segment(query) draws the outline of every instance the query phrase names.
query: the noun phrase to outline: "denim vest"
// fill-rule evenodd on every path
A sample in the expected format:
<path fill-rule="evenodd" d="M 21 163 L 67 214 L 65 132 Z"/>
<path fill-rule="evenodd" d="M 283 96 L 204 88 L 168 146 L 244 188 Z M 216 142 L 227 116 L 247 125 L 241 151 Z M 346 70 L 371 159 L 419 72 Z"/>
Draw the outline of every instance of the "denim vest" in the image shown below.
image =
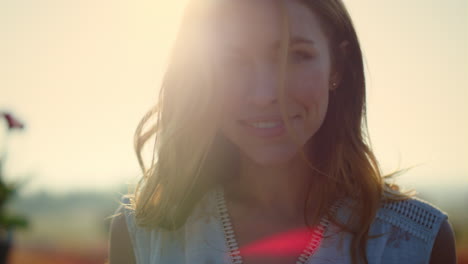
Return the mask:
<path fill-rule="evenodd" d="M 231 264 L 242 263 L 232 258 L 225 239 L 225 231 L 220 216 L 214 191 L 210 191 L 200 201 L 183 227 L 175 231 L 159 230 L 150 230 L 138 227 L 135 222 L 133 211 L 125 209 L 124 212 L 137 264 Z M 370 238 L 367 243 L 367 257 L 369 264 L 420 264 L 429 263 L 432 247 L 442 222 L 446 219 L 447 215 L 429 203 L 416 198 L 412 198 L 403 201 L 383 203 L 376 216 L 369 230 Z M 351 257 L 349 251 L 352 237 L 349 233 L 343 232 L 335 225 L 330 224 L 326 230 L 318 248 L 307 260 L 305 264 L 328 264 L 332 263 L 351 264 Z M 345 222 L 350 213 L 349 207 L 345 203 L 337 211 L 337 219 L 341 222 Z M 129 200 L 123 199 L 124 204 Z"/>

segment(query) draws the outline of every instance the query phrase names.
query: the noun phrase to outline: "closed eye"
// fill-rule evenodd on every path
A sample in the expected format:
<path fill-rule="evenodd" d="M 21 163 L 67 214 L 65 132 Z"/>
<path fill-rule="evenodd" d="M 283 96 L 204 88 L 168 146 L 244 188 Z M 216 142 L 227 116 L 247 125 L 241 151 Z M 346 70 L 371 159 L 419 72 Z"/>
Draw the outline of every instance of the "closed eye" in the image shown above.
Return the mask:
<path fill-rule="evenodd" d="M 303 49 L 293 49 L 289 54 L 289 60 L 293 63 L 300 63 L 309 61 L 315 58 L 315 54 L 313 52 Z"/>

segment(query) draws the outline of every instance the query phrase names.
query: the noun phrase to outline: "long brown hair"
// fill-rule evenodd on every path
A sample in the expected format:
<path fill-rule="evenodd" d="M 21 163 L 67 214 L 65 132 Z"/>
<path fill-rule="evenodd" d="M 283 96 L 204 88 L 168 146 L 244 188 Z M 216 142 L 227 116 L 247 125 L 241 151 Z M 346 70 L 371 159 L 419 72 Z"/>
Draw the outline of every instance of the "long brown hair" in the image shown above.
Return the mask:
<path fill-rule="evenodd" d="M 353 209 L 353 214 L 348 223 L 342 223 L 353 235 L 350 252 L 353 263 L 358 263 L 358 259 L 363 259 L 366 264 L 366 245 L 368 238 L 368 231 L 380 205 L 385 186 L 383 177 L 376 158 L 371 150 L 368 135 L 366 116 L 366 94 L 363 58 L 358 38 L 351 19 L 342 1 L 338 0 L 302 0 L 313 12 L 319 16 L 323 29 L 328 36 L 334 68 L 340 72 L 340 80 L 330 99 L 326 117 L 322 126 L 315 136 L 316 140 L 312 151 L 321 155 L 311 155 L 314 159 L 313 164 L 328 177 L 323 178 L 321 184 L 312 186 L 314 192 L 322 195 L 317 195 L 321 201 L 314 204 L 319 204 L 316 217 L 326 212 L 326 206 L 339 196 L 349 197 L 356 201 L 355 205 L 360 205 Z M 340 47 L 340 43 L 346 43 L 345 49 Z"/>
<path fill-rule="evenodd" d="M 225 178 L 236 174 L 236 153 L 217 131 L 216 122 L 219 111 L 219 105 L 213 66 L 210 62 L 210 46 L 197 29 L 209 7 L 201 0 L 192 2 L 187 9 L 160 92 L 158 104 L 143 118 L 135 133 L 135 148 L 144 174 L 131 197 L 131 206 L 135 211 L 137 222 L 140 226 L 176 229 L 183 225 L 195 205 L 206 191 Z M 395 200 L 407 198 L 385 182 L 385 177 L 382 173 L 370 146 L 367 130 L 366 115 L 366 95 L 363 59 L 358 38 L 351 19 L 341 0 L 302 0 L 320 19 L 322 28 L 328 37 L 334 69 L 340 73 L 340 80 L 335 92 L 331 95 L 325 120 L 318 132 L 314 135 L 314 145 L 310 151 L 311 163 L 322 177 L 317 177 L 309 192 L 309 198 L 305 203 L 305 210 L 313 213 L 305 223 L 317 223 L 322 215 L 326 214 L 330 205 L 338 199 L 351 198 L 356 206 L 348 223 L 337 223 L 353 235 L 350 251 L 353 264 L 361 259 L 366 263 L 366 245 L 370 226 L 382 201 L 386 199 Z M 156 136 L 153 160 L 147 169 L 143 163 L 141 153 L 143 146 L 152 136 Z M 152 117 L 156 117 L 155 124 L 144 132 L 144 127 Z M 316 208 L 309 210 L 312 198 Z M 344 49 L 341 43 L 347 43 Z"/>

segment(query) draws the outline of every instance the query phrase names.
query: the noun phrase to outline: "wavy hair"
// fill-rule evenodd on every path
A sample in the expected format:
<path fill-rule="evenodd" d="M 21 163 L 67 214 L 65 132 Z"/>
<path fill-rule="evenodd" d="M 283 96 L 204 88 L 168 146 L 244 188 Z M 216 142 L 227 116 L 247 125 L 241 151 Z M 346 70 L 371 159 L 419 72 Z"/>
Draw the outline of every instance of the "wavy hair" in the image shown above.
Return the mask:
<path fill-rule="evenodd" d="M 200 31 L 209 21 L 205 19 L 210 8 L 201 1 L 194 1 L 188 6 L 163 79 L 157 104 L 143 117 L 135 132 L 135 147 L 143 175 L 130 197 L 130 207 L 134 209 L 137 222 L 141 227 L 175 229 L 183 225 L 197 202 L 210 188 L 237 173 L 238 163 L 236 149 L 218 133 L 217 123 L 220 111 L 220 89 L 216 89 L 216 70 L 212 58 L 209 38 Z M 382 202 L 386 200 L 405 200 L 409 195 L 400 193 L 397 186 L 385 183 L 385 179 L 397 174 L 383 175 L 370 146 L 366 121 L 365 82 L 363 59 L 358 38 L 351 19 L 341 0 L 301 0 L 303 4 L 311 9 L 319 18 L 322 28 L 328 37 L 333 68 L 340 73 L 340 80 L 336 91 L 332 93 L 324 123 L 315 135 L 313 148 L 303 152 L 319 174 L 310 187 L 304 210 L 313 214 L 305 214 L 307 224 L 315 225 L 321 216 L 327 213 L 329 206 L 339 199 L 350 198 L 355 201 L 352 216 L 347 223 L 340 223 L 331 216 L 334 221 L 353 235 L 350 252 L 353 263 L 363 260 L 366 264 L 366 246 L 369 229 Z M 285 15 L 283 34 L 287 36 L 282 40 L 281 59 L 283 66 L 280 75 L 280 94 L 284 92 L 284 75 L 288 52 L 287 19 Z M 154 136 L 153 159 L 147 168 L 143 161 L 142 148 Z M 155 122 L 144 130 L 154 116 Z M 309 210 L 313 200 L 314 210 Z M 347 43 L 345 50 L 340 44 Z"/>

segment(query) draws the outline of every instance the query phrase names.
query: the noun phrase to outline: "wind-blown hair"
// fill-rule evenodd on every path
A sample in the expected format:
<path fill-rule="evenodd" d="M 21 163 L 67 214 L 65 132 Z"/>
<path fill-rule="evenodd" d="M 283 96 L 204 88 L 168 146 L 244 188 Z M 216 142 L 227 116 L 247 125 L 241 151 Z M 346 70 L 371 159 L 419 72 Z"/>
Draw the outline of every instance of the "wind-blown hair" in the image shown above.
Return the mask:
<path fill-rule="evenodd" d="M 182 226 L 201 197 L 212 187 L 237 173 L 237 150 L 219 134 L 217 124 L 220 117 L 221 89 L 216 89 L 216 65 L 212 63 L 210 41 L 200 28 L 208 26 L 206 16 L 210 9 L 203 1 L 198 0 L 188 6 L 164 76 L 157 104 L 140 122 L 135 135 L 135 149 L 144 174 L 130 198 L 137 222 L 142 227 L 174 230 Z M 323 124 L 315 135 L 313 148 L 304 152 L 316 171 L 321 172 L 314 179 L 303 209 L 314 214 L 304 220 L 311 225 L 318 223 L 321 216 L 327 213 L 329 206 L 339 199 L 348 198 L 354 201 L 353 215 L 348 223 L 340 223 L 344 230 L 353 234 L 350 252 L 354 264 L 361 258 L 367 263 L 365 250 L 370 226 L 382 201 L 405 199 L 408 195 L 399 193 L 396 186 L 385 183 L 385 178 L 394 174 L 384 176 L 371 149 L 367 131 L 365 81 L 363 59 L 357 35 L 350 17 L 341 0 L 302 0 L 319 18 L 322 28 L 328 37 L 333 68 L 340 73 L 340 80 L 335 92 L 330 96 L 328 110 Z M 148 167 L 144 166 L 141 152 L 144 144 L 154 136 L 155 140 L 153 159 Z M 288 41 L 283 39 L 282 62 L 286 61 Z M 153 116 L 157 120 L 145 131 L 145 127 Z M 314 210 L 309 210 L 310 204 L 314 204 Z M 339 45 L 347 42 L 345 49 Z"/>

